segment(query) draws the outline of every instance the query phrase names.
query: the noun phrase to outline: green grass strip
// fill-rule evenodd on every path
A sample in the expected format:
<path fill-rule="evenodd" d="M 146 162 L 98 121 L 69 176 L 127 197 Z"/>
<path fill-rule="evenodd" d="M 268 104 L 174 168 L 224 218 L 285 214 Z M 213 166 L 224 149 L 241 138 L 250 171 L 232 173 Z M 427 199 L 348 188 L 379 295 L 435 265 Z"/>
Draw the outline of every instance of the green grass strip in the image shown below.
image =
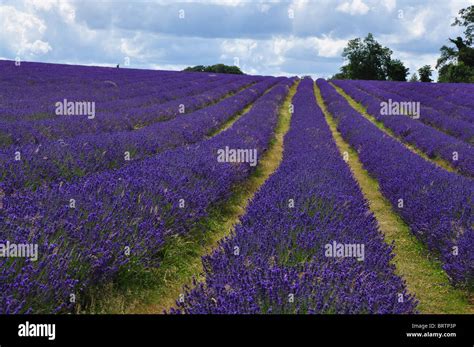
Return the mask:
<path fill-rule="evenodd" d="M 378 120 L 367 112 L 367 109 L 356 101 L 341 88 L 332 83 L 331 84 L 341 96 L 343 96 L 346 100 L 351 106 L 353 108 L 363 116 L 375 125 L 382 131 L 396 140 L 401 143 L 411 151 L 418 155 L 427 161 L 431 162 L 436 165 L 450 172 L 461 173 L 447 161 L 439 157 L 432 158 L 425 154 L 422 150 L 418 149 L 415 145 L 410 144 L 403 139 L 397 136 L 392 130 L 385 126 L 382 122 Z"/>

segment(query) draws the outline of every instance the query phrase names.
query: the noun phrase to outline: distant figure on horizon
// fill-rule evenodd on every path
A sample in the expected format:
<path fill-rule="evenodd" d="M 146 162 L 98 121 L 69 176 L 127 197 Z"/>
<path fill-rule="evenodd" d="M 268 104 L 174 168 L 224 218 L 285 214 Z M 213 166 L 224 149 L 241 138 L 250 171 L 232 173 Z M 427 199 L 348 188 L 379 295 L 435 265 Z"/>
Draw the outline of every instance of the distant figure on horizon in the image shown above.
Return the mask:
<path fill-rule="evenodd" d="M 117 64 L 116 68 L 119 68 L 119 64 Z"/>

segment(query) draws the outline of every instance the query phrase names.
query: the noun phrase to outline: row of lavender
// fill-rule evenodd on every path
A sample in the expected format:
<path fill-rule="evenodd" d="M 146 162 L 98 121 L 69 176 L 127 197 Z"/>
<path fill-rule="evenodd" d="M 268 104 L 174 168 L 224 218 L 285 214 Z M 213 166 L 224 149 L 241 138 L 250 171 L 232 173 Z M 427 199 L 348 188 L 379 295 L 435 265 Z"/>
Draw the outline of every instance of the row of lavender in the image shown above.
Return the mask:
<path fill-rule="evenodd" d="M 432 158 L 439 157 L 445 160 L 462 173 L 466 175 L 474 177 L 474 147 L 464 142 L 426 125 L 423 123 L 406 116 L 386 115 L 381 113 L 381 102 L 387 102 L 389 96 L 378 98 L 358 88 L 353 81 L 334 81 L 334 84 L 341 88 L 355 100 L 366 108 L 368 113 L 381 122 L 397 136 L 404 141 L 415 146 Z M 405 101 L 403 97 L 391 95 L 392 101 L 401 103 Z M 383 92 L 379 95 L 385 95 Z"/>
<path fill-rule="evenodd" d="M 358 88 L 362 89 L 371 94 L 380 98 L 388 98 L 393 99 L 399 97 L 403 97 L 406 101 L 419 102 L 421 107 L 420 121 L 428 125 L 445 132 L 449 135 L 453 136 L 467 143 L 474 144 L 474 128 L 471 122 L 461 119 L 455 117 L 456 113 L 452 114 L 452 107 L 445 102 L 440 101 L 425 94 L 421 93 L 415 88 L 407 89 L 406 83 L 383 83 L 379 81 L 352 81 Z"/>
<path fill-rule="evenodd" d="M 140 160 L 168 149 L 198 142 L 217 129 L 264 93 L 269 88 L 277 83 L 280 79 L 270 77 L 248 88 L 213 105 L 179 117 L 166 122 L 158 122 L 146 127 L 133 131 L 114 132 L 106 135 L 102 134 L 80 135 L 62 142 L 47 143 L 41 146 L 35 145 L 27 145 L 17 148 L 11 148 L 4 150 L 0 150 L 0 187 L 6 195 L 22 188 L 27 187 L 33 188 L 59 180 L 69 180 L 96 172 L 119 167 Z M 17 160 L 15 153 L 21 153 L 21 159 Z"/>
<path fill-rule="evenodd" d="M 0 117 L 2 121 L 11 121 L 56 118 L 54 104 L 58 101 L 58 94 L 69 100 L 96 100 L 98 112 L 119 110 L 126 106 L 133 107 L 144 105 L 150 105 L 159 101 L 175 99 L 174 92 L 180 91 L 191 84 L 212 82 L 226 77 L 213 75 L 190 73 L 180 73 L 169 71 L 154 71 L 127 69 L 115 69 L 99 67 L 73 66 L 56 64 L 28 63 L 21 63 L 18 67 L 13 61 L 0 61 L 1 78 L 0 83 Z"/>
<path fill-rule="evenodd" d="M 427 93 L 433 95 L 441 100 L 448 101 L 463 108 L 468 111 L 470 116 L 471 122 L 473 117 L 474 99 L 471 97 L 474 93 L 474 85 L 471 83 L 441 83 L 436 85 L 428 84 L 423 84 L 425 88 L 432 87 L 425 91 Z"/>
<path fill-rule="evenodd" d="M 442 169 L 427 161 L 410 151 L 405 146 L 389 136 L 384 135 L 376 126 L 356 112 L 330 84 L 323 80 L 317 82 L 329 110 L 338 122 L 338 129 L 346 141 L 357 150 L 364 166 L 379 182 L 383 195 L 389 200 L 396 211 L 410 227 L 413 234 L 425 243 L 430 250 L 439 255 L 449 276 L 455 284 L 472 286 L 474 279 L 474 213 L 474 186 L 471 179 Z"/>
<path fill-rule="evenodd" d="M 472 97 L 474 94 L 474 88 L 472 84 L 460 83 L 438 83 L 434 84 L 430 83 L 411 83 L 407 84 L 402 82 L 392 82 L 401 85 L 403 84 L 405 90 L 410 91 L 417 95 L 421 93 L 429 97 L 431 107 L 437 109 L 441 109 L 451 117 L 463 120 L 472 123 L 474 122 L 474 101 Z"/>
<path fill-rule="evenodd" d="M 36 262 L 28 258 L 0 258 L 0 308 L 2 313 L 47 312 L 61 312 L 73 309 L 72 294 L 78 297 L 89 288 L 111 279 L 128 264 L 140 264 L 146 266 L 159 266 L 159 252 L 169 236 L 187 233 L 198 220 L 206 215 L 209 207 L 230 195 L 233 185 L 249 175 L 252 169 L 248 163 L 222 162 L 217 160 L 219 151 L 227 147 L 234 149 L 254 149 L 260 156 L 267 149 L 277 122 L 279 108 L 293 80 L 283 79 L 280 83 L 255 102 L 251 110 L 242 117 L 229 129 L 212 138 L 193 145 L 170 150 L 117 170 L 111 170 L 89 175 L 73 183 L 55 184 L 48 188 L 41 188 L 34 192 L 25 191 L 5 197 L 0 212 L 0 242 L 11 242 L 17 244 L 38 244 L 39 256 Z"/>
<path fill-rule="evenodd" d="M 0 145 L 6 146 L 13 145 L 17 146 L 27 144 L 41 144 L 52 141 L 62 140 L 82 134 L 109 133 L 119 131 L 129 131 L 152 124 L 159 121 L 169 120 L 181 114 L 188 113 L 218 101 L 230 93 L 234 93 L 248 85 L 262 80 L 262 78 L 246 76 L 238 79 L 231 77 L 208 83 L 200 83 L 186 87 L 181 94 L 175 93 L 181 97 L 163 103 L 149 106 L 140 106 L 133 108 L 124 105 L 124 109 L 119 112 L 112 112 L 95 116 L 91 119 L 83 115 L 65 116 L 57 118 L 34 121 L 0 122 Z"/>
<path fill-rule="evenodd" d="M 211 314 L 260 313 L 411 313 L 415 311 L 416 301 L 406 290 L 404 282 L 394 274 L 394 266 L 390 264 L 392 253 L 379 231 L 374 217 L 369 211 L 365 200 L 348 167 L 340 155 L 321 111 L 316 104 L 312 79 L 303 79 L 293 100 L 294 111 L 289 132 L 285 135 L 283 161 L 277 170 L 258 191 L 233 235 L 221 242 L 219 248 L 203 259 L 205 274 L 205 283 L 200 283 L 192 289 L 186 288 L 184 298 L 177 302 L 177 309 L 172 309 L 171 313 Z M 346 255 L 327 251 L 334 245 L 356 245 L 362 249 L 362 254 Z"/>

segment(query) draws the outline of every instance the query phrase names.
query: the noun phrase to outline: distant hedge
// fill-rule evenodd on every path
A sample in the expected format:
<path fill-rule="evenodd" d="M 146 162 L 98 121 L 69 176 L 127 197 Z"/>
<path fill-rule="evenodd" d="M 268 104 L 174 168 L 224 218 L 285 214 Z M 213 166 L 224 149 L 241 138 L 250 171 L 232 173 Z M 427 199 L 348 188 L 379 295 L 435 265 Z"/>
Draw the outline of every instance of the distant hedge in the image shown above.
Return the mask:
<path fill-rule="evenodd" d="M 195 72 L 207 72 L 217 73 L 238 74 L 244 74 L 240 69 L 239 67 L 235 66 L 230 66 L 222 64 L 214 64 L 216 65 L 209 66 L 199 65 L 192 67 L 188 67 L 182 71 Z"/>

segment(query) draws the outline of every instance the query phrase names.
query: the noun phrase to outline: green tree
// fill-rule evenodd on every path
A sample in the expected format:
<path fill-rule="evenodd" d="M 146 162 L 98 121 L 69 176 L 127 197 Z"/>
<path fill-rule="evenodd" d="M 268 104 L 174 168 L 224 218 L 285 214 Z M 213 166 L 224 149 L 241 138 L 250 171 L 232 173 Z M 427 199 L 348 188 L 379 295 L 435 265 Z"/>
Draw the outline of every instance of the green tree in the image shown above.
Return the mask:
<path fill-rule="evenodd" d="M 457 64 L 449 64 L 445 65 L 439 69 L 439 75 L 438 82 L 449 82 L 470 83 L 474 83 L 474 69 L 470 67 L 465 65 L 462 61 Z"/>
<path fill-rule="evenodd" d="M 456 17 L 451 26 L 459 26 L 465 28 L 464 33 L 465 39 L 459 36 L 455 39 L 449 38 L 449 41 L 455 45 L 451 47 L 444 45 L 440 48 L 441 55 L 437 62 L 436 69 L 437 67 L 439 73 L 438 82 L 467 82 L 472 81 L 472 77 L 474 74 L 474 49 L 472 46 L 474 39 L 474 5 L 473 5 L 459 11 L 459 17 Z"/>
<path fill-rule="evenodd" d="M 387 68 L 387 76 L 388 80 L 397 81 L 406 81 L 409 70 L 409 68 L 406 68 L 402 62 L 400 60 L 396 59 L 397 60 L 392 60 L 388 63 Z"/>
<path fill-rule="evenodd" d="M 376 41 L 370 32 L 365 39 L 357 38 L 349 41 L 347 47 L 344 48 L 342 55 L 344 58 L 348 60 L 348 64 L 342 67 L 341 70 L 342 76 L 348 79 L 377 80 L 385 80 L 387 75 L 387 68 L 391 58 L 392 51 L 388 48 L 381 45 Z"/>
<path fill-rule="evenodd" d="M 205 66 L 202 65 L 198 65 L 193 67 L 188 67 L 183 70 L 183 71 L 194 72 L 204 72 Z"/>
<path fill-rule="evenodd" d="M 383 46 L 375 40 L 373 35 L 370 32 L 364 39 L 358 38 L 350 40 L 344 49 L 342 55 L 346 59 L 347 64 L 341 67 L 340 72 L 331 77 L 334 79 L 350 79 L 373 80 L 383 80 L 406 81 L 407 75 L 409 70 L 399 59 L 391 60 L 392 50 Z"/>
<path fill-rule="evenodd" d="M 432 77 L 432 70 L 430 65 L 426 65 L 418 69 L 419 79 L 422 82 L 432 82 L 431 75 Z"/>
<path fill-rule="evenodd" d="M 418 75 L 415 73 L 413 73 L 410 78 L 409 82 L 418 82 L 419 80 Z"/>
<path fill-rule="evenodd" d="M 457 16 L 451 26 L 456 26 L 465 27 L 464 33 L 466 40 L 466 44 L 470 46 L 474 40 L 474 4 L 468 7 L 459 11 L 459 19 Z"/>
<path fill-rule="evenodd" d="M 337 80 L 348 79 L 346 75 L 342 72 L 338 72 L 340 73 L 337 73 L 330 77 L 329 80 Z"/>
<path fill-rule="evenodd" d="M 436 68 L 444 67 L 444 65 L 456 63 L 461 62 L 470 67 L 474 67 L 474 48 L 468 46 L 465 40 L 463 40 L 460 36 L 455 39 L 449 39 L 449 41 L 453 43 L 456 47 L 450 47 L 443 45 L 440 50 L 441 55 L 437 62 Z"/>

